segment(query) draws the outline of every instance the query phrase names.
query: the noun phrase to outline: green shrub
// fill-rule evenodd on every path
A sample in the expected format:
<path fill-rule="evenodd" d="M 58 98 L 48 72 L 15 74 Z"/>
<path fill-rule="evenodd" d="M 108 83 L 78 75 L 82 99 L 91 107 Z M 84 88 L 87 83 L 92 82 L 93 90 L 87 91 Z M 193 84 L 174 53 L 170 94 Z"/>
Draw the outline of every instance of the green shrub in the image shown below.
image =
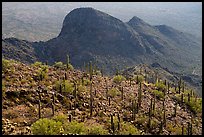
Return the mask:
<path fill-rule="evenodd" d="M 74 68 L 69 62 L 68 66 L 68 70 L 74 70 Z"/>
<path fill-rule="evenodd" d="M 85 123 L 80 123 L 76 121 L 71 121 L 73 122 L 65 123 L 64 126 L 64 134 L 76 134 L 85 135 L 87 132 L 87 127 L 83 124 Z"/>
<path fill-rule="evenodd" d="M 117 133 L 120 135 L 131 135 L 129 134 L 134 135 L 140 135 L 140 133 L 138 129 L 133 125 L 129 124 L 131 123 L 126 122 L 122 122 L 121 124 L 121 128 L 119 132 Z"/>
<path fill-rule="evenodd" d="M 61 83 L 62 91 L 63 92 L 65 92 L 72 93 L 74 89 L 74 84 L 72 83 L 68 80 L 62 80 L 64 81 L 59 80 L 61 81 L 56 81 L 55 86 L 56 90 L 59 91 L 60 89 L 60 85 Z"/>
<path fill-rule="evenodd" d="M 154 85 L 156 86 L 158 90 L 163 91 L 164 91 L 166 86 L 162 83 L 164 82 L 159 81 L 161 82 L 158 82 Z"/>
<path fill-rule="evenodd" d="M 80 95 L 81 93 L 85 93 L 89 91 L 87 90 L 86 86 L 80 85 L 77 87 L 77 92 L 78 90 L 77 94 Z"/>
<path fill-rule="evenodd" d="M 108 96 L 112 97 L 112 98 L 118 95 L 120 95 L 120 91 L 116 88 L 110 88 L 112 89 L 108 90 Z"/>
<path fill-rule="evenodd" d="M 84 85 L 87 86 L 91 84 L 91 81 L 87 79 L 84 79 Z"/>
<path fill-rule="evenodd" d="M 10 64 L 9 66 L 9 60 L 3 59 L 2 60 L 2 72 L 7 72 L 5 71 L 9 68 Z"/>
<path fill-rule="evenodd" d="M 53 66 L 57 68 L 65 68 L 65 65 L 61 62 L 55 62 L 55 64 Z"/>
<path fill-rule="evenodd" d="M 37 62 L 39 61 L 35 62 L 34 64 L 31 65 L 38 67 L 41 67 L 42 63 L 43 62 Z"/>
<path fill-rule="evenodd" d="M 60 135 L 62 128 L 62 123 L 60 122 L 56 122 L 56 121 L 51 119 L 43 118 L 44 119 L 40 119 L 31 125 L 31 130 L 34 135 Z"/>
<path fill-rule="evenodd" d="M 126 80 L 125 77 L 122 76 L 122 75 L 118 75 L 113 78 L 113 82 L 117 83 L 115 84 L 119 84 L 123 81 Z"/>
<path fill-rule="evenodd" d="M 55 116 L 52 118 L 54 121 L 63 123 L 63 124 L 67 122 L 67 116 L 63 114 L 61 114 L 56 116 Z"/>
<path fill-rule="evenodd" d="M 74 89 L 74 84 L 67 80 L 66 79 L 62 85 L 64 87 L 65 84 L 65 87 L 63 91 L 64 92 L 72 93 Z"/>
<path fill-rule="evenodd" d="M 108 130 L 104 129 L 102 125 L 93 125 L 89 127 L 88 128 L 88 132 L 85 134 L 92 135 L 107 135 L 108 134 Z"/>
<path fill-rule="evenodd" d="M 143 75 L 137 75 L 137 76 L 135 76 L 134 75 L 133 80 L 137 80 L 137 77 L 138 76 L 138 80 L 137 82 L 141 82 L 144 81 L 144 76 Z"/>
<path fill-rule="evenodd" d="M 155 95 L 156 95 L 156 97 L 160 98 L 158 99 L 163 99 L 164 97 L 164 93 L 160 91 L 156 90 L 152 90 L 151 92 Z"/>

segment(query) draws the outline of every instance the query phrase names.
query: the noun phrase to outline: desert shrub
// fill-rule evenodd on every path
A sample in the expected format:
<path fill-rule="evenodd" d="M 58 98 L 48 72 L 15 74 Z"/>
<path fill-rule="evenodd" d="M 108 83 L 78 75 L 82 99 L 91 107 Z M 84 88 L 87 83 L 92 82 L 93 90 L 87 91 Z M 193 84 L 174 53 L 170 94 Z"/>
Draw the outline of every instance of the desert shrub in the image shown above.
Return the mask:
<path fill-rule="evenodd" d="M 124 76 L 120 75 L 118 75 L 113 78 L 113 82 L 117 83 L 115 84 L 119 84 L 123 81 L 126 80 Z"/>
<path fill-rule="evenodd" d="M 72 83 L 68 80 L 66 80 L 60 81 L 62 80 L 58 81 L 55 83 L 55 87 L 58 92 L 60 89 L 60 83 L 62 87 L 62 92 L 65 92 L 72 93 L 74 89 L 74 84 Z"/>
<path fill-rule="evenodd" d="M 156 90 L 151 90 L 151 92 L 155 95 L 156 95 L 157 98 L 162 99 L 164 98 L 164 93 L 160 91 Z"/>
<path fill-rule="evenodd" d="M 156 86 L 158 90 L 162 91 L 165 90 L 165 86 L 166 87 L 163 83 L 162 81 L 158 82 L 154 85 Z"/>
<path fill-rule="evenodd" d="M 66 79 L 62 85 L 64 88 L 65 87 L 63 91 L 64 92 L 72 93 L 74 89 L 74 84 L 67 80 Z M 64 86 L 64 85 L 65 85 L 66 86 Z"/>
<path fill-rule="evenodd" d="M 2 59 L 2 72 L 6 73 L 8 70 L 9 68 L 10 70 L 11 64 L 10 66 L 10 61 L 5 59 Z"/>
<path fill-rule="evenodd" d="M 93 74 L 100 76 L 102 75 L 101 71 L 100 70 L 96 70 L 96 72 L 95 70 Z"/>
<path fill-rule="evenodd" d="M 69 62 L 68 66 L 68 70 L 73 70 L 74 68 Z"/>
<path fill-rule="evenodd" d="M 86 86 L 80 85 L 77 87 L 77 92 L 78 90 L 77 94 L 80 95 L 81 93 L 85 93 L 89 91 L 87 90 Z"/>
<path fill-rule="evenodd" d="M 120 91 L 116 88 L 110 88 L 112 89 L 108 90 L 108 96 L 112 97 L 112 98 L 118 95 L 120 95 Z"/>
<path fill-rule="evenodd" d="M 189 101 L 191 102 L 188 102 L 188 98 L 186 97 L 184 97 L 184 101 L 187 106 L 189 107 L 192 112 L 197 113 L 201 113 L 202 111 L 202 98 L 197 98 L 197 100 L 195 103 L 195 98 L 193 98 Z"/>
<path fill-rule="evenodd" d="M 186 96 L 184 96 L 184 101 L 185 105 L 187 105 L 190 110 L 195 113 L 201 113 L 202 111 L 202 98 L 197 98 L 197 101 L 195 101 L 195 97 L 191 97 L 190 102 L 188 102 L 188 97 Z M 178 94 L 173 98 L 175 99 L 179 102 L 181 102 L 181 96 L 182 95 Z"/>
<path fill-rule="evenodd" d="M 36 63 L 32 64 L 32 66 L 41 67 L 42 63 L 43 62 L 37 62 L 39 61 L 35 62 Z"/>
<path fill-rule="evenodd" d="M 118 120 L 117 116 L 113 116 L 113 122 L 115 129 L 116 133 L 117 132 Z M 107 117 L 106 119 L 107 123 L 106 121 L 108 129 L 111 129 L 111 117 Z M 122 123 L 122 118 L 121 121 Z"/>
<path fill-rule="evenodd" d="M 59 114 L 59 115 L 54 116 L 52 119 L 57 122 L 66 123 L 67 121 L 67 116 L 63 114 Z"/>
<path fill-rule="evenodd" d="M 180 125 L 176 125 L 176 126 L 173 124 L 172 123 L 168 123 L 166 126 L 166 130 L 174 134 L 178 135 L 182 135 L 182 126 Z M 184 134 L 185 136 L 187 132 L 187 128 L 185 126 L 184 130 Z"/>
<path fill-rule="evenodd" d="M 31 125 L 31 130 L 34 135 L 59 135 L 62 129 L 62 123 L 58 121 L 57 123 L 56 121 L 51 119 L 43 118 L 44 119 L 40 119 Z"/>
<path fill-rule="evenodd" d="M 105 128 L 101 125 L 93 125 L 89 127 L 88 128 L 87 133 L 85 134 L 92 135 L 107 135 L 108 134 L 108 130 L 104 129 Z"/>
<path fill-rule="evenodd" d="M 138 82 L 140 82 L 144 81 L 144 76 L 143 75 L 137 75 L 137 76 L 134 76 L 133 79 L 134 80 L 135 80 Z M 138 76 L 138 81 L 137 80 L 137 77 Z"/>
<path fill-rule="evenodd" d="M 64 127 L 64 134 L 78 134 L 83 135 L 87 133 L 87 127 L 83 124 L 85 123 L 80 123 L 76 121 L 72 121 L 72 122 L 65 123 L 63 127 Z"/>
<path fill-rule="evenodd" d="M 56 68 L 64 68 L 66 66 L 61 62 L 55 62 L 55 64 L 53 66 Z"/>
<path fill-rule="evenodd" d="M 87 86 L 91 84 L 91 81 L 87 79 L 84 79 L 84 85 Z"/>
<path fill-rule="evenodd" d="M 131 123 L 126 122 L 122 122 L 121 124 L 121 128 L 119 132 L 117 133 L 120 135 L 131 135 L 129 134 L 134 135 L 139 135 L 140 133 L 138 129 L 133 125 L 129 124 Z"/>

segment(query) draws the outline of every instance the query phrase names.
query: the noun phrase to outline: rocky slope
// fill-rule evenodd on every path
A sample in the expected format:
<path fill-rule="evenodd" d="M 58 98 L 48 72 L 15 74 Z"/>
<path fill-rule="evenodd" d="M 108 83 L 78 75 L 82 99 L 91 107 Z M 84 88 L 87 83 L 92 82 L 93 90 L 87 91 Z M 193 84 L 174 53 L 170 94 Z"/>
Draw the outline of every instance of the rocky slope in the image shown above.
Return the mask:
<path fill-rule="evenodd" d="M 39 111 L 38 107 L 39 95 L 40 93 L 41 103 L 41 118 L 52 118 L 53 114 L 52 103 L 53 91 L 55 94 L 55 104 L 54 115 L 60 115 L 64 114 L 67 118 L 70 114 L 72 119 L 83 123 L 88 127 L 97 123 L 103 126 L 104 129 L 109 130 L 109 134 L 113 134 L 110 128 L 110 115 L 114 113 L 114 120 L 117 120 L 117 114 L 119 114 L 120 120 L 121 123 L 126 122 L 133 126 L 138 132 L 132 134 L 162 134 L 166 135 L 171 134 L 182 134 L 182 127 L 184 127 L 183 134 L 187 134 L 188 121 L 192 126 L 192 134 L 202 134 L 202 99 L 197 97 L 186 88 L 179 95 L 177 87 L 176 89 L 172 86 L 169 87 L 169 91 L 163 90 L 161 86 L 156 85 L 147 81 L 141 80 L 141 89 L 140 86 L 139 81 L 133 80 L 130 82 L 129 80 L 117 81 L 112 77 L 101 76 L 98 72 L 97 76 L 94 72 L 92 79 L 92 85 L 90 81 L 90 75 L 91 74 L 74 69 L 75 70 L 68 70 L 59 65 L 51 66 L 42 65 L 41 63 L 36 63 L 31 65 L 27 65 L 16 61 L 3 60 L 2 77 L 2 134 L 33 134 L 30 127 L 33 123 L 39 119 L 38 113 Z M 151 127 L 148 126 L 149 112 L 151 99 L 155 100 L 155 105 L 154 112 L 151 116 Z M 133 118 L 133 108 L 134 100 L 138 102 L 139 95 L 141 92 L 141 106 L 136 108 L 135 118 Z M 116 127 L 114 134 L 131 134 L 132 132 L 126 129 L 127 133 L 120 132 Z M 60 92 L 59 83 L 63 83 L 64 80 L 66 89 L 62 86 Z M 165 113 L 166 126 L 161 126 L 164 119 L 164 111 Z M 175 104 L 177 104 L 177 108 L 176 115 L 174 115 Z M 90 105 L 90 99 L 91 95 L 93 98 L 93 103 Z M 92 107 L 92 116 L 90 116 L 90 106 Z M 141 71 L 140 76 L 145 75 L 144 71 Z M 183 93 L 183 104 L 180 99 L 180 98 Z M 190 96 L 190 104 L 188 101 L 188 93 Z M 74 87 L 74 83 L 76 83 L 76 90 Z M 163 96 L 164 92 L 167 94 Z M 160 95 L 155 92 L 161 93 Z"/>

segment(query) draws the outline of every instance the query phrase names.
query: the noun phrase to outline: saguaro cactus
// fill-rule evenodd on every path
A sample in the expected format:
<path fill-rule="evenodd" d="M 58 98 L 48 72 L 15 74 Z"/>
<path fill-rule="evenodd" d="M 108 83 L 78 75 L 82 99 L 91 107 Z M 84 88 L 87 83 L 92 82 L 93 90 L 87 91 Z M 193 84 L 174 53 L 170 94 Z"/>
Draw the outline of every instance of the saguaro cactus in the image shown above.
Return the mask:
<path fill-rule="evenodd" d="M 132 79 L 130 77 L 129 82 L 130 80 L 130 87 L 132 84 Z"/>
<path fill-rule="evenodd" d="M 110 97 L 108 97 L 109 107 L 110 105 Z"/>
<path fill-rule="evenodd" d="M 190 97 L 191 97 L 189 93 L 188 94 L 188 103 L 190 103 Z"/>
<path fill-rule="evenodd" d="M 70 123 L 72 120 L 72 115 L 70 114 L 68 115 L 69 121 Z"/>
<path fill-rule="evenodd" d="M 159 133 L 162 133 L 163 129 L 163 121 L 161 120 L 159 129 Z"/>
<path fill-rule="evenodd" d="M 60 82 L 60 92 L 62 95 L 62 86 Z"/>
<path fill-rule="evenodd" d="M 111 114 L 111 129 L 114 135 L 115 130 L 114 127 L 113 114 Z"/>
<path fill-rule="evenodd" d="M 123 101 L 123 87 L 121 87 L 121 98 Z"/>
<path fill-rule="evenodd" d="M 140 83 L 138 96 L 138 101 L 139 107 L 138 110 L 141 106 L 141 102 L 142 94 L 141 81 Z"/>
<path fill-rule="evenodd" d="M 42 101 L 38 100 L 38 112 L 39 120 L 41 117 L 41 102 Z"/>
<path fill-rule="evenodd" d="M 152 115 L 155 115 L 155 107 L 156 99 L 156 95 L 154 93 L 154 98 L 153 102 L 154 100 L 153 105 L 153 109 L 152 107 L 153 111 Z"/>
<path fill-rule="evenodd" d="M 37 90 L 39 99 L 38 102 L 38 114 L 40 120 L 41 117 L 41 99 L 40 90 Z"/>
<path fill-rule="evenodd" d="M 170 84 L 168 81 L 167 88 L 167 92 L 169 95 L 169 90 Z"/>
<path fill-rule="evenodd" d="M 181 99 L 181 104 L 183 104 L 184 94 L 182 92 Z"/>
<path fill-rule="evenodd" d="M 67 53 L 67 70 L 69 67 L 69 55 Z"/>
<path fill-rule="evenodd" d="M 166 127 L 166 109 L 164 105 L 164 107 L 163 120 L 164 127 Z"/>
<path fill-rule="evenodd" d="M 67 73 L 65 71 L 65 80 L 67 80 Z"/>
<path fill-rule="evenodd" d="M 185 85 L 184 81 L 183 80 L 182 89 L 182 93 L 184 93 Z"/>
<path fill-rule="evenodd" d="M 106 97 L 108 100 L 108 86 L 107 79 L 105 79 L 106 87 Z"/>
<path fill-rule="evenodd" d="M 118 121 L 118 132 L 120 129 L 120 118 L 119 113 L 117 113 Z"/>
<path fill-rule="evenodd" d="M 148 124 L 148 128 L 151 128 L 151 107 L 149 107 L 149 111 L 148 116 L 149 114 Z"/>
<path fill-rule="evenodd" d="M 91 60 L 90 62 L 89 72 L 90 74 L 90 81 L 92 81 L 93 69 Z"/>
<path fill-rule="evenodd" d="M 136 79 L 136 84 L 140 83 L 139 82 L 139 79 L 137 74 Z"/>
<path fill-rule="evenodd" d="M 52 100 L 53 98 L 52 107 L 52 114 L 54 117 L 55 111 L 55 93 L 53 93 Z"/>
<path fill-rule="evenodd" d="M 93 111 L 93 102 L 92 89 L 92 82 L 91 80 L 90 89 L 90 117 L 92 117 Z"/>
<path fill-rule="evenodd" d="M 177 101 L 174 108 L 174 117 L 176 117 L 177 113 Z"/>
<path fill-rule="evenodd" d="M 179 94 L 180 94 L 181 88 L 181 78 L 180 76 L 178 86 L 179 90 Z"/>

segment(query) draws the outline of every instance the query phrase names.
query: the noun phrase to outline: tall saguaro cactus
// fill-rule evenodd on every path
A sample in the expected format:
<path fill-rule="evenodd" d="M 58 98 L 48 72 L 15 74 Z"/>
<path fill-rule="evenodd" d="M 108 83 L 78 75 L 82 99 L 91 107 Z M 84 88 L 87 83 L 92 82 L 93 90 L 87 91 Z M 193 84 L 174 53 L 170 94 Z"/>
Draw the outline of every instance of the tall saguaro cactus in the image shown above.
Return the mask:
<path fill-rule="evenodd" d="M 164 106 L 163 121 L 164 127 L 166 127 L 166 107 Z"/>
<path fill-rule="evenodd" d="M 120 117 L 119 113 L 117 113 L 118 121 L 118 132 L 120 129 Z"/>
<path fill-rule="evenodd" d="M 174 108 L 174 117 L 176 117 L 177 113 L 177 101 Z"/>
<path fill-rule="evenodd" d="M 123 101 L 123 95 L 124 97 L 123 93 L 124 95 L 123 87 L 121 87 L 121 98 Z"/>
<path fill-rule="evenodd" d="M 169 94 L 170 83 L 168 81 L 167 88 L 167 93 Z"/>
<path fill-rule="evenodd" d="M 138 103 L 139 107 L 138 110 L 141 106 L 141 104 L 142 92 L 141 81 L 140 83 L 138 96 Z"/>
<path fill-rule="evenodd" d="M 181 92 L 181 78 L 180 76 L 178 85 L 179 91 L 179 95 Z"/>
<path fill-rule="evenodd" d="M 53 93 L 52 100 L 53 98 L 52 107 L 52 114 L 54 117 L 55 111 L 55 93 Z"/>
<path fill-rule="evenodd" d="M 41 99 L 40 90 L 37 90 L 39 98 L 38 103 L 38 114 L 40 120 L 41 117 Z"/>
<path fill-rule="evenodd" d="M 90 89 L 90 117 L 92 117 L 93 111 L 93 101 L 92 88 L 92 82 L 91 80 Z"/>
<path fill-rule="evenodd" d="M 111 129 L 114 135 L 115 131 L 113 118 L 113 114 L 111 114 Z"/>
<path fill-rule="evenodd" d="M 38 112 L 39 120 L 41 117 L 41 102 L 42 101 L 38 100 Z"/>
<path fill-rule="evenodd" d="M 67 53 L 67 69 L 69 68 L 70 58 L 69 60 L 69 55 Z"/>
<path fill-rule="evenodd" d="M 153 113 L 151 114 L 155 115 L 155 107 L 156 99 L 156 95 L 154 94 L 153 106 L 152 110 L 153 108 Z"/>
<path fill-rule="evenodd" d="M 93 69 L 92 62 L 90 60 L 89 69 L 90 77 L 90 81 L 92 81 Z"/>

